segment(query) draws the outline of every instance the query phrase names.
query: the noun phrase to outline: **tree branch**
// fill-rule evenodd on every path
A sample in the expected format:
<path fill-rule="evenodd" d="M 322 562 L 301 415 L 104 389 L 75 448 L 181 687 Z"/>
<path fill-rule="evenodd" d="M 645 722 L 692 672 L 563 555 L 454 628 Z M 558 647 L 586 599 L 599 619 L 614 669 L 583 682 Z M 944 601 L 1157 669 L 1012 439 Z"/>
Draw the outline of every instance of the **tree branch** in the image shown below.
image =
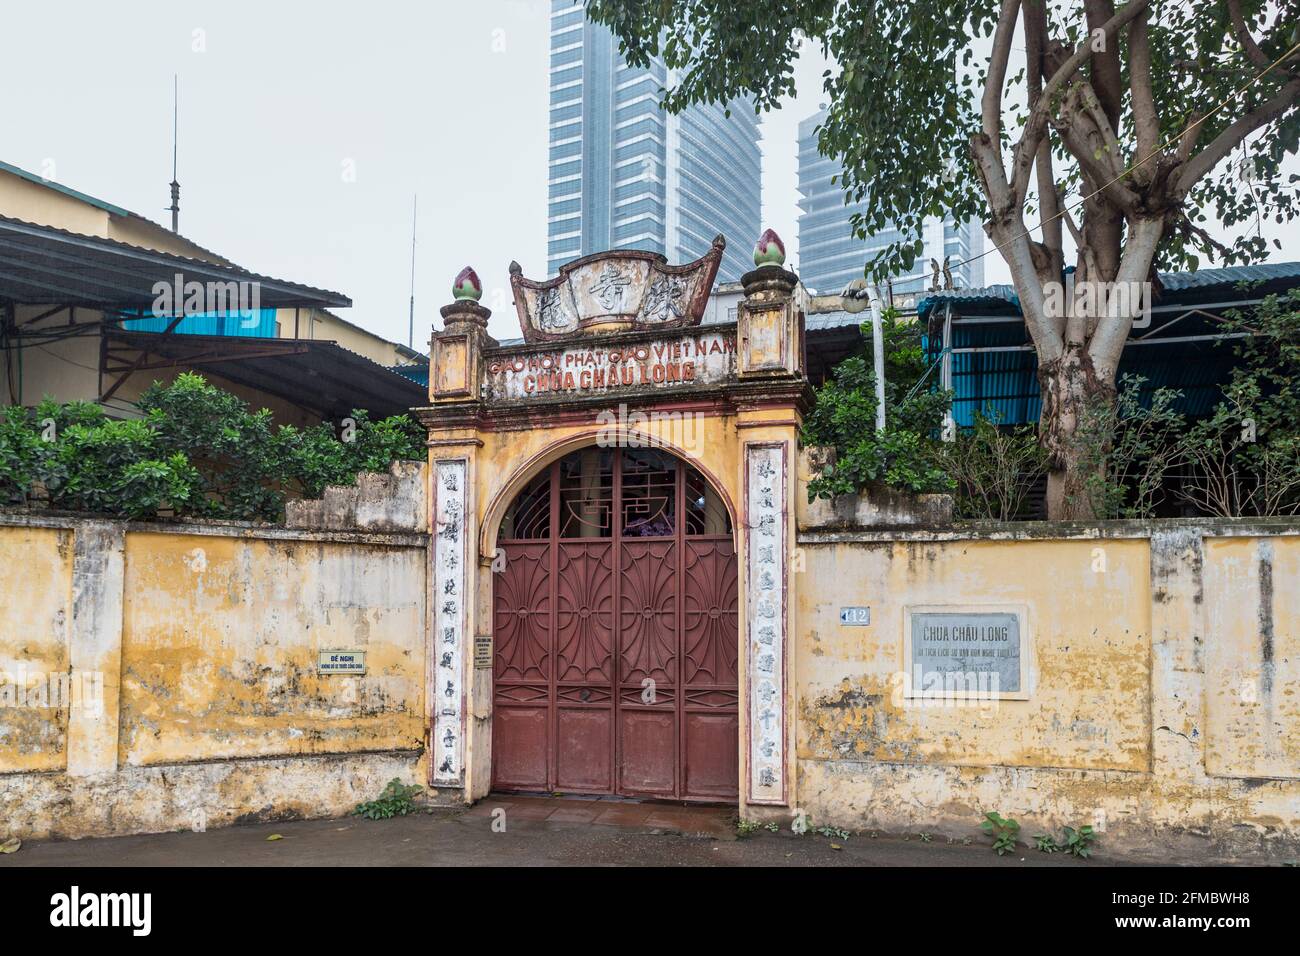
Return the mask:
<path fill-rule="evenodd" d="M 1081 81 L 1072 91 L 1063 108 L 1062 121 L 1055 125 L 1064 144 L 1080 166 L 1090 193 L 1098 192 L 1125 215 L 1134 212 L 1139 204 L 1139 197 L 1122 179 L 1124 168 L 1118 142 L 1107 127 L 1106 117 L 1092 99 L 1092 92 L 1085 81 Z M 1093 137 L 1100 140 L 1099 146 L 1092 141 Z"/>
<path fill-rule="evenodd" d="M 1170 191 L 1175 200 L 1184 198 L 1194 184 L 1205 175 L 1252 132 L 1277 118 L 1295 106 L 1300 98 L 1300 76 L 1283 85 L 1277 94 L 1231 124 L 1208 145 L 1188 161 L 1176 174 L 1177 182 Z"/>
<path fill-rule="evenodd" d="M 1103 109 L 1111 124 L 1118 129 L 1123 97 L 1123 82 L 1119 42 L 1111 43 L 1109 34 L 1102 50 L 1095 53 L 1090 59 L 1088 65 L 1088 76 L 1102 104 Z M 1089 36 L 1084 39 L 1091 46 L 1093 33 L 1102 28 L 1115 15 L 1114 0 L 1084 0 L 1085 21 Z"/>
<path fill-rule="evenodd" d="M 1064 267 L 1063 252 L 1062 207 L 1054 176 L 1052 151 L 1048 136 L 1044 135 L 1040 140 L 1035 157 L 1036 178 L 1039 201 L 1039 214 L 1042 243 L 1053 260 L 1053 272 L 1062 272 Z M 1026 41 L 1028 107 L 1032 110 L 1038 105 L 1046 72 L 1045 56 L 1048 43 L 1046 3 L 1032 2 L 1023 7 L 1024 30 Z"/>
<path fill-rule="evenodd" d="M 1164 223 L 1163 216 L 1130 220 L 1129 232 L 1115 280 L 1117 287 L 1148 281 L 1155 252 L 1163 232 Z M 1100 320 L 1089 343 L 1088 351 L 1098 375 L 1104 380 L 1112 381 L 1135 316 L 1128 309 L 1126 313 L 1112 312 Z M 1113 309 L 1123 297 L 1113 295 L 1109 304 Z"/>
<path fill-rule="evenodd" d="M 1158 151 L 1160 147 L 1159 131 L 1160 127 L 1152 92 L 1151 55 L 1148 26 L 1149 11 L 1144 10 L 1135 19 L 1129 31 L 1129 50 L 1130 88 L 1136 143 L 1134 161 L 1141 162 Z M 1135 170 L 1141 183 L 1151 182 L 1150 170 L 1144 163 Z"/>
<path fill-rule="evenodd" d="M 998 22 L 995 32 L 988 73 L 981 103 L 983 132 L 1000 148 L 1002 121 L 1002 91 L 1005 84 L 1007 67 L 1013 40 L 1014 30 L 1020 7 L 1019 0 L 1003 0 Z"/>
<path fill-rule="evenodd" d="M 1262 70 L 1271 67 L 1271 61 L 1258 45 L 1251 33 L 1243 15 L 1240 4 L 1240 0 L 1227 0 L 1227 6 L 1235 37 L 1251 61 L 1258 68 Z M 1287 76 L 1283 65 L 1279 64 L 1273 69 L 1277 72 Z"/>
<path fill-rule="evenodd" d="M 1043 88 L 1038 104 L 1031 112 L 1022 137 L 1014 150 L 1012 168 L 1017 171 L 1015 194 L 1022 198 L 1027 185 L 1029 170 L 1028 157 L 1036 153 L 1047 124 L 1055 97 L 1065 84 L 1093 55 L 1090 36 L 1085 38 L 1075 50 L 1058 68 Z M 1109 43 L 1121 28 L 1149 6 L 1151 0 L 1132 0 L 1099 28 Z M 985 89 L 985 114 L 987 123 L 988 93 Z M 999 107 L 1001 86 L 999 84 Z M 1003 63 L 1003 78 L 1006 72 Z"/>

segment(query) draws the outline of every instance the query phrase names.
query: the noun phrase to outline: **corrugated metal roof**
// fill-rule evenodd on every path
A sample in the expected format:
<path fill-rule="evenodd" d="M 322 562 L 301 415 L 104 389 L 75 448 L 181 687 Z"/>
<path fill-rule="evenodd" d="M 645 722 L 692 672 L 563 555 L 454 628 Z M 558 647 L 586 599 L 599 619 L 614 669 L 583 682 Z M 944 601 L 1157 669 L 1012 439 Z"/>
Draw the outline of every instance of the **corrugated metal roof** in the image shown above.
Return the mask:
<path fill-rule="evenodd" d="M 999 307 L 1010 304 L 1018 310 L 1019 306 L 1018 296 L 1013 285 L 1002 284 L 978 288 L 961 290 L 942 290 L 926 292 L 917 302 L 917 316 L 924 320 L 932 309 L 941 304 L 952 304 L 955 308 L 960 306 Z"/>
<path fill-rule="evenodd" d="M 1265 283 L 1278 289 L 1300 284 L 1300 262 L 1285 262 L 1158 274 L 1162 290 L 1159 304 L 1177 304 L 1184 301 L 1191 302 L 1212 291 L 1235 295 L 1239 293 L 1238 286 L 1244 283 Z M 917 302 L 918 316 L 925 321 L 934 309 L 943 304 L 952 304 L 957 310 L 1001 310 L 1009 306 L 1019 314 L 1019 298 L 1012 285 L 995 285 L 982 288 L 926 292 Z"/>
<path fill-rule="evenodd" d="M 428 359 L 421 364 L 411 364 L 386 367 L 391 371 L 427 388 L 429 376 L 429 370 Z"/>
<path fill-rule="evenodd" d="M 92 308 L 151 309 L 158 295 L 152 290 L 159 281 L 171 285 L 179 272 L 188 281 L 257 283 L 262 308 L 350 306 L 353 302 L 343 294 L 258 274 L 231 266 L 154 250 L 100 237 L 87 236 L 60 229 L 0 216 L 0 298 L 24 304 L 78 305 Z"/>
<path fill-rule="evenodd" d="M 353 409 L 364 408 L 377 418 L 404 413 L 427 402 L 427 389 L 390 369 L 329 340 L 261 339 L 203 335 L 163 336 L 153 332 L 109 330 L 105 334 L 113 343 L 141 350 L 173 361 L 177 367 L 192 367 L 285 399 L 291 403 L 315 409 L 330 418 L 348 417 Z"/>
<path fill-rule="evenodd" d="M 1220 286 L 1227 288 L 1243 283 L 1266 282 L 1294 280 L 1300 282 L 1300 262 L 1284 262 L 1222 268 L 1202 269 L 1190 272 L 1160 273 L 1159 278 L 1166 292 L 1175 292 L 1194 289 L 1200 290 Z"/>

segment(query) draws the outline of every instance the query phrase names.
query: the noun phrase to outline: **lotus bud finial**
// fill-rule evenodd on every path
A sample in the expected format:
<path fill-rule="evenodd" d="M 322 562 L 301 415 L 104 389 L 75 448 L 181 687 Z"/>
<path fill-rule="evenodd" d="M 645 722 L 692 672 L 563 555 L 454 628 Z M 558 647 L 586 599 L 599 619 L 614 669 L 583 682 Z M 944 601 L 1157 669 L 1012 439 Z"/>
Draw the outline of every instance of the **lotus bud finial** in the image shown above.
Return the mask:
<path fill-rule="evenodd" d="M 467 300 L 478 302 L 482 295 L 482 285 L 480 280 L 473 268 L 467 266 L 458 273 L 453 284 L 452 291 L 454 299 L 458 301 Z"/>
<path fill-rule="evenodd" d="M 769 266 L 782 267 L 785 261 L 786 253 L 783 242 L 774 230 L 768 228 L 763 232 L 754 248 L 753 255 L 753 261 L 757 267 Z"/>

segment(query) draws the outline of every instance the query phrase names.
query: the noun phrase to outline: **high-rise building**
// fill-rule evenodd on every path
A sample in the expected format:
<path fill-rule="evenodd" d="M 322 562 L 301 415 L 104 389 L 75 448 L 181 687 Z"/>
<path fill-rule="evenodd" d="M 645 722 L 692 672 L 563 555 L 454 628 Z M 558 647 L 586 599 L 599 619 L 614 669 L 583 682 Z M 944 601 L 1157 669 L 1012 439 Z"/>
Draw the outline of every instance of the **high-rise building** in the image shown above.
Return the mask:
<path fill-rule="evenodd" d="M 864 265 L 882 249 L 901 238 L 900 230 L 888 227 L 867 239 L 855 238 L 850 219 L 855 212 L 866 212 L 867 202 L 846 204 L 841 180 L 842 164 L 819 153 L 816 128 L 827 116 L 822 110 L 800 123 L 798 138 L 798 170 L 800 199 L 798 271 L 806 287 L 824 295 L 839 292 L 850 280 L 863 277 Z M 972 288 L 983 286 L 983 259 L 977 258 L 983 250 L 983 232 L 978 222 L 956 223 L 950 218 L 927 218 L 922 226 L 923 254 L 916 259 L 912 272 L 891 278 L 892 289 L 897 293 L 919 292 L 930 287 L 933 259 L 942 264 L 948 256 L 955 287 Z"/>
<path fill-rule="evenodd" d="M 715 235 L 722 233 L 728 241 L 719 272 L 719 281 L 735 280 L 752 266 L 751 248 L 760 231 L 761 180 L 758 117 L 746 102 L 732 103 L 729 116 L 721 105 L 694 105 L 673 116 L 659 107 L 659 90 L 668 84 L 668 70 L 657 60 L 646 69 L 629 67 L 619 52 L 617 40 L 606 27 L 585 20 L 584 4 L 566 0 L 553 0 L 550 24 L 550 74 L 548 272 L 579 256 L 615 248 L 648 249 L 662 254 L 675 264 L 703 256 Z"/>

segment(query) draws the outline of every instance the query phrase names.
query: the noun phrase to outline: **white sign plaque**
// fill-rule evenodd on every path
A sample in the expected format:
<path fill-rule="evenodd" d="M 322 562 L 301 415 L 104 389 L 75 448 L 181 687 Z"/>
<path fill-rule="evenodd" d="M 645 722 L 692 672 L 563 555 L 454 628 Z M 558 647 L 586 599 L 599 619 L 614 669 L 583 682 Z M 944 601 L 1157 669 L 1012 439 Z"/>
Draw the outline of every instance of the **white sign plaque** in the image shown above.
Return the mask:
<path fill-rule="evenodd" d="M 840 624 L 847 626 L 870 626 L 870 607 L 864 606 L 850 606 L 840 608 Z"/>

